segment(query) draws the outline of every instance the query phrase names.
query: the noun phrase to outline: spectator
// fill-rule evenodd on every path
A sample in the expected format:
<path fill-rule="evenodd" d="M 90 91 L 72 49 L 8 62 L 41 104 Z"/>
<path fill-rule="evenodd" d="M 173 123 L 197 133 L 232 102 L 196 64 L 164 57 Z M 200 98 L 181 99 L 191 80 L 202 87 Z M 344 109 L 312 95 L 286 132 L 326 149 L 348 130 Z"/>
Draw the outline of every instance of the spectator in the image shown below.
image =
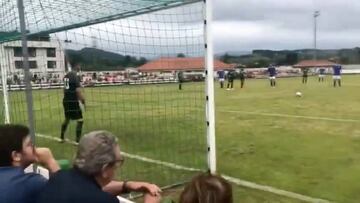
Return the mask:
<path fill-rule="evenodd" d="M 124 159 L 121 153 L 115 137 L 107 131 L 94 131 L 81 138 L 75 160 L 73 169 L 65 171 L 60 171 L 50 178 L 48 183 L 38 199 L 37 203 L 71 203 L 75 202 L 98 203 L 119 203 L 115 195 L 130 191 L 136 191 L 146 193 L 144 200 L 147 203 L 160 201 L 160 194 L 161 190 L 155 185 L 147 183 L 141 182 L 126 181 L 122 182 L 112 181 L 116 171 L 123 163 Z"/>
<path fill-rule="evenodd" d="M 191 182 L 187 184 L 184 190 L 180 196 L 180 203 L 233 203 L 232 189 L 231 185 L 224 179 L 220 176 L 207 173 L 204 174 L 200 174 L 194 177 Z"/>
<path fill-rule="evenodd" d="M 49 149 L 45 148 L 34 148 L 29 135 L 29 130 L 27 127 L 19 125 L 1 125 L 0 130 L 0 203 L 34 203 L 37 197 L 45 185 L 47 181 L 43 176 L 33 173 L 24 173 L 24 169 L 34 162 L 42 165 L 49 170 L 50 174 L 59 170 L 59 166 L 53 157 Z"/>

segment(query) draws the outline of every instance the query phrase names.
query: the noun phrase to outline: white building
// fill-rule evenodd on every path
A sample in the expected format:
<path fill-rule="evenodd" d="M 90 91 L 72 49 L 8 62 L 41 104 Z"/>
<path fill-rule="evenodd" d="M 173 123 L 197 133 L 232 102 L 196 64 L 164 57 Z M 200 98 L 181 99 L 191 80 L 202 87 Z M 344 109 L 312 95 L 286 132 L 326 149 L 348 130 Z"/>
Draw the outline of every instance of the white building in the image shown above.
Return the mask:
<path fill-rule="evenodd" d="M 30 70 L 33 75 L 37 74 L 37 76 L 42 77 L 47 77 L 56 75 L 62 78 L 65 72 L 65 62 L 64 51 L 62 48 L 60 43 L 56 41 L 28 41 L 29 61 Z M 12 76 L 16 73 L 21 78 L 23 74 L 23 59 L 22 54 L 21 41 L 13 41 L 1 44 L 0 45 L 0 64 L 1 68 L 6 68 L 7 76 Z"/>

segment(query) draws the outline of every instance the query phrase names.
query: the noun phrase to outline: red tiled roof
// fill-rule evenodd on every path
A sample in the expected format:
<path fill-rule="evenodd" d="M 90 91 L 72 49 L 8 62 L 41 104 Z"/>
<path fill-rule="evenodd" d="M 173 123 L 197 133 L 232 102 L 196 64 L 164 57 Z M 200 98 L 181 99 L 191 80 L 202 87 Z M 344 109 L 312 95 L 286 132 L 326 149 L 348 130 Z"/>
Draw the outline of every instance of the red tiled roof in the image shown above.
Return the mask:
<path fill-rule="evenodd" d="M 303 68 L 320 67 L 331 67 L 335 65 L 337 65 L 337 64 L 327 60 L 302 60 L 304 61 L 300 61 L 299 63 L 294 65 L 293 67 L 298 68 Z"/>
<path fill-rule="evenodd" d="M 161 58 L 157 60 L 151 61 L 139 67 L 138 70 L 142 72 L 164 71 L 178 71 L 176 70 L 191 71 L 197 70 L 199 71 L 204 70 L 204 58 L 200 57 L 195 57 L 197 58 Z M 235 66 L 231 64 L 227 64 L 215 59 L 214 62 L 214 69 L 217 70 L 228 70 L 233 69 L 236 67 Z"/>

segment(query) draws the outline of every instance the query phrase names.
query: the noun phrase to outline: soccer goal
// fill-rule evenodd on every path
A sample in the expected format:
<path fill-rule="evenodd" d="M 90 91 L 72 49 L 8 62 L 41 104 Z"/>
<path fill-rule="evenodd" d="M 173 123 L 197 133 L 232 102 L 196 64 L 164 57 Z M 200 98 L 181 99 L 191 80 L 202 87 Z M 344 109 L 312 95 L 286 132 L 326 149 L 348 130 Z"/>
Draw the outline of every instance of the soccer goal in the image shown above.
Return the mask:
<path fill-rule="evenodd" d="M 0 40 L 1 92 L 1 123 L 21 123 L 31 127 L 35 145 L 50 147 L 57 158 L 71 160 L 74 155 L 76 148 L 73 144 L 79 131 L 82 135 L 94 130 L 108 130 L 117 136 L 123 153 L 127 159 L 123 168 L 119 173 L 120 178 L 149 181 L 164 186 L 181 183 L 189 179 L 195 172 L 208 170 L 215 171 L 213 88 L 212 51 L 207 42 L 212 39 L 208 33 L 210 25 L 208 3 L 198 0 L 91 0 L 87 1 L 71 0 L 11 0 L 0 3 Z M 61 127 L 65 120 L 63 100 L 66 87 L 65 74 L 78 68 L 77 74 L 86 103 L 82 109 L 83 125 L 79 128 L 76 120 L 71 120 L 64 132 L 65 143 L 60 143 Z"/>

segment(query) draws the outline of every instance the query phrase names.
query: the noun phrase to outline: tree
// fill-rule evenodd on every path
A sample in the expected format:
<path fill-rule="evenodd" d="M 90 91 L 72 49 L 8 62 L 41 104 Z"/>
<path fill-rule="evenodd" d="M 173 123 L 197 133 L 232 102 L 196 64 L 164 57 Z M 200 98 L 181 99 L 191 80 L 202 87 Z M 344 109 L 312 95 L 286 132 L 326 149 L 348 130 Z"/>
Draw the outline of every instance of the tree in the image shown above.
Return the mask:
<path fill-rule="evenodd" d="M 349 60 L 350 61 L 348 57 L 344 56 L 341 56 L 339 61 L 340 61 L 341 64 L 349 64 Z"/>
<path fill-rule="evenodd" d="M 293 65 L 297 63 L 298 63 L 298 54 L 296 53 L 289 53 L 287 54 L 286 55 L 285 64 L 288 65 Z"/>
<path fill-rule="evenodd" d="M 178 53 L 177 56 L 179 58 L 185 58 L 186 57 L 184 53 Z"/>
<path fill-rule="evenodd" d="M 131 63 L 131 56 L 127 55 L 125 57 L 122 65 L 124 66 L 122 67 L 128 67 Z"/>
<path fill-rule="evenodd" d="M 227 53 L 226 53 L 221 57 L 221 61 L 223 61 L 225 63 L 229 63 L 230 61 L 231 56 Z"/>
<path fill-rule="evenodd" d="M 147 63 L 147 59 L 144 57 L 140 57 L 139 62 L 138 60 L 138 65 L 143 65 Z"/>

